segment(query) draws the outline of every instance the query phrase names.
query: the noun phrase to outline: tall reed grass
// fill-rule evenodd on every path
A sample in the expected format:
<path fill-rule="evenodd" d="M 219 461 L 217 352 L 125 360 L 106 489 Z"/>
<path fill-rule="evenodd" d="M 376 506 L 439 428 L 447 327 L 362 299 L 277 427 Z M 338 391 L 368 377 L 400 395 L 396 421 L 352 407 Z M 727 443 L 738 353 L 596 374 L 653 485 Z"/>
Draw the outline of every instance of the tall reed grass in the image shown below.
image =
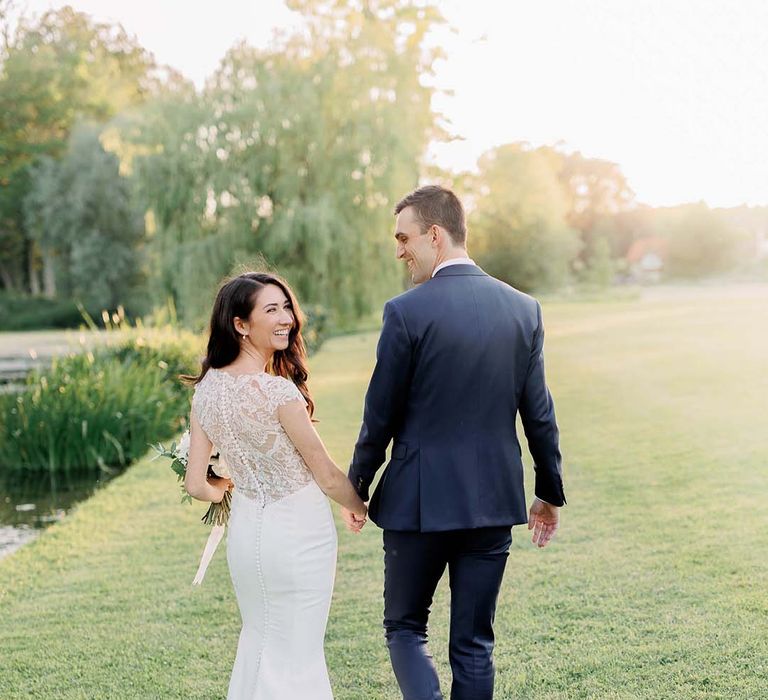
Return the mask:
<path fill-rule="evenodd" d="M 170 437 L 184 425 L 189 409 L 190 390 L 179 381 L 178 375 L 196 370 L 199 364 L 199 339 L 178 329 L 162 331 L 138 328 L 117 331 L 107 346 L 92 352 L 73 354 L 57 359 L 49 369 L 30 374 L 21 393 L 0 396 L 0 468 L 6 472 L 70 472 L 101 469 L 106 471 L 124 466 L 146 453 L 149 444 Z"/>

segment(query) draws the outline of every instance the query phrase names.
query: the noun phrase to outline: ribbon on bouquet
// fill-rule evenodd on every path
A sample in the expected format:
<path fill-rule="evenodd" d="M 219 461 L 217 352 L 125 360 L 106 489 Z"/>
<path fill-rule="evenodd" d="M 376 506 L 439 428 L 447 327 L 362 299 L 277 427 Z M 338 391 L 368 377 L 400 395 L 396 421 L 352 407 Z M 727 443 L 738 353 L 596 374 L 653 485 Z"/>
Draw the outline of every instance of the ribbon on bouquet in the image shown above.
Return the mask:
<path fill-rule="evenodd" d="M 202 554 L 199 566 L 196 574 L 191 585 L 199 585 L 203 582 L 206 571 L 211 560 L 226 530 L 226 525 L 218 525 L 213 527 L 209 536 Z"/>

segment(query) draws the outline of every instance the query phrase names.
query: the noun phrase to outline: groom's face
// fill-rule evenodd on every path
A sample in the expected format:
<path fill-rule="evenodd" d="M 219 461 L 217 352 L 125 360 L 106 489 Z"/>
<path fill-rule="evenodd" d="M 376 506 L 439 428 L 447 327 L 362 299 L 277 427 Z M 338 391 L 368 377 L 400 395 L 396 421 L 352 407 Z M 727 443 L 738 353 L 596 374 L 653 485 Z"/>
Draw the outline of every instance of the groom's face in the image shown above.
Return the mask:
<path fill-rule="evenodd" d="M 395 238 L 397 242 L 396 257 L 406 263 L 413 283 L 418 284 L 430 279 L 437 257 L 437 250 L 430 229 L 423 233 L 421 224 L 416 218 L 413 207 L 406 207 L 396 217 Z"/>

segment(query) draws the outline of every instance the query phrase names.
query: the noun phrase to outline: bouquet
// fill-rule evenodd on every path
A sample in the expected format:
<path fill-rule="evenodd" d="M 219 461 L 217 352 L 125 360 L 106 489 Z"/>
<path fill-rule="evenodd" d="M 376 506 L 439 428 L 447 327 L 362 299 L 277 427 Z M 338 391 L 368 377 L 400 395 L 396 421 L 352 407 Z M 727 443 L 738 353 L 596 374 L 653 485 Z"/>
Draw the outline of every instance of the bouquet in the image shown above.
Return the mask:
<path fill-rule="evenodd" d="M 171 459 L 171 468 L 176 475 L 182 491 L 182 502 L 192 503 L 192 497 L 186 493 L 184 486 L 190 442 L 190 434 L 188 429 L 182 436 L 178 445 L 174 442 L 167 450 L 161 443 L 151 446 L 158 452 L 158 456 Z M 211 503 L 208 509 L 200 520 L 207 525 L 222 526 L 227 524 L 231 509 L 231 493 L 228 489 L 220 503 Z M 226 462 L 219 452 L 215 452 L 210 459 L 206 477 L 232 479 Z"/>
<path fill-rule="evenodd" d="M 208 565 L 223 535 L 230 516 L 232 495 L 230 490 L 226 490 L 220 503 L 211 503 L 208 509 L 201 519 L 203 523 L 213 526 L 202 555 L 198 570 L 193 580 L 193 586 L 202 583 Z M 190 441 L 190 433 L 186 430 L 177 446 L 175 442 L 167 449 L 160 443 L 151 446 L 158 452 L 158 457 L 168 457 L 171 461 L 171 467 L 181 485 L 182 493 L 182 501 L 192 503 L 192 497 L 186 493 L 183 482 L 186 474 Z M 207 477 L 231 479 L 229 469 L 222 455 L 214 449 L 214 453 L 211 457 L 208 466 Z"/>

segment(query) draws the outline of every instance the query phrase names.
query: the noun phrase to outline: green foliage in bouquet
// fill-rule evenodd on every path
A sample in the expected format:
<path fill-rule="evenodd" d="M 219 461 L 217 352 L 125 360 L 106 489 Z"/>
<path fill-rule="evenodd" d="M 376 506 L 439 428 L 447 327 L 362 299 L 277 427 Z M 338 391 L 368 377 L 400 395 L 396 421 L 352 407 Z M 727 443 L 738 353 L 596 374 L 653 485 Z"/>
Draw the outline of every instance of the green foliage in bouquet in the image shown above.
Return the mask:
<path fill-rule="evenodd" d="M 174 441 L 169 448 L 165 448 L 160 442 L 151 446 L 157 451 L 159 457 L 168 457 L 171 461 L 170 466 L 172 470 L 176 475 L 182 492 L 182 503 L 187 502 L 192 504 L 193 498 L 185 491 L 184 482 L 186 471 L 186 463 L 178 454 L 178 444 Z"/>

